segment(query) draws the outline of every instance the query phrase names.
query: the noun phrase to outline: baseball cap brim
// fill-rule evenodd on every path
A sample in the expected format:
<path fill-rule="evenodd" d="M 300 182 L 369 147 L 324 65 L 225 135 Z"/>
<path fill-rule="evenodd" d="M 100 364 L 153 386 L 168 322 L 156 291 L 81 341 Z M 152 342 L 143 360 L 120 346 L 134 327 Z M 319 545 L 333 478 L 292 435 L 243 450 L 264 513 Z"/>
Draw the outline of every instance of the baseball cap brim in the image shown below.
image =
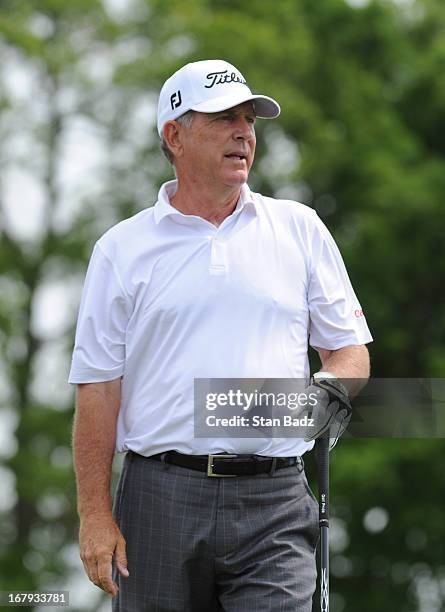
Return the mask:
<path fill-rule="evenodd" d="M 223 111 L 248 101 L 253 101 L 256 116 L 260 118 L 274 118 L 280 115 L 281 109 L 278 103 L 273 99 L 267 96 L 261 95 L 248 94 L 243 96 L 236 96 L 232 95 L 228 96 L 217 97 L 195 105 L 190 108 L 194 111 L 208 113 Z"/>

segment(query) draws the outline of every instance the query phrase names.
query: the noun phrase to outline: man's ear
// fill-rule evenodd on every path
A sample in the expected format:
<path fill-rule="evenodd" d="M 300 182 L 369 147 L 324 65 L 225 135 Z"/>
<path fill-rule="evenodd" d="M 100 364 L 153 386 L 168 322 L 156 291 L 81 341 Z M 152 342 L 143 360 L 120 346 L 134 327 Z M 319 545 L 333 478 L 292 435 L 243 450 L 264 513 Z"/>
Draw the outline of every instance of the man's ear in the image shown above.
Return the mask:
<path fill-rule="evenodd" d="M 177 121 L 172 120 L 166 122 L 163 129 L 163 136 L 166 143 L 171 152 L 175 158 L 180 157 L 182 153 L 183 148 L 180 136 L 181 126 Z"/>

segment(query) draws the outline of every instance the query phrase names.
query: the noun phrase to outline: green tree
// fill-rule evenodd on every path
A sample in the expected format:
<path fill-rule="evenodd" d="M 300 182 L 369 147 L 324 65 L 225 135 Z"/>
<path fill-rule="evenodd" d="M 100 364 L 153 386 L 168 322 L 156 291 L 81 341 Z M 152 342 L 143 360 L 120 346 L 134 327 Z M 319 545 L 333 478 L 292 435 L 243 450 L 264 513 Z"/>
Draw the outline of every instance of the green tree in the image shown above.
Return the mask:
<path fill-rule="evenodd" d="M 14 436 L 1 452 L 2 496 L 0 562 L 0 590 L 41 590 L 46 587 L 63 588 L 72 562 L 71 547 L 77 536 L 74 485 L 70 452 L 70 428 L 72 412 L 72 396 L 66 392 L 65 370 L 57 370 L 53 381 L 51 372 L 57 360 L 67 361 L 72 339 L 75 308 L 66 303 L 65 324 L 61 330 L 52 327 L 50 319 L 57 315 L 56 308 L 48 301 L 56 289 L 80 291 L 79 275 L 83 273 L 96 230 L 93 226 L 99 214 L 92 195 L 66 193 L 64 175 L 67 165 L 64 152 L 73 122 L 80 119 L 89 120 L 89 111 L 103 94 L 103 88 L 87 73 L 86 64 L 90 55 L 89 45 L 106 45 L 118 35 L 118 27 L 108 19 L 100 3 L 78 1 L 70 5 L 50 0 L 35 6 L 27 2 L 3 1 L 0 14 L 1 92 L 0 156 L 3 176 L 0 198 L 3 219 L 0 258 L 1 289 L 0 306 L 0 338 L 2 379 L 1 416 L 3 425 L 12 424 Z M 78 214 L 64 220 L 62 212 L 73 200 L 83 204 Z M 25 199 L 32 190 L 33 203 L 39 210 L 30 210 Z M 30 228 L 27 215 L 39 220 Z M 11 194 L 11 184 L 18 191 Z M 98 609 L 95 601 L 90 609 Z"/>

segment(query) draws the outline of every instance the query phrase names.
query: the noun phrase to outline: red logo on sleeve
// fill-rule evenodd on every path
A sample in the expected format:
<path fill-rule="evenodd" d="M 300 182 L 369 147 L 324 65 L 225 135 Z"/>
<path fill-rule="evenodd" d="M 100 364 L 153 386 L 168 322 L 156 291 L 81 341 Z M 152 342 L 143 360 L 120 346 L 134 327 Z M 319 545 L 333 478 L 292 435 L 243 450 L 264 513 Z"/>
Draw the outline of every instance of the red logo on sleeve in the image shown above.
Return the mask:
<path fill-rule="evenodd" d="M 364 317 L 364 314 L 363 309 L 355 309 L 354 311 L 354 315 L 357 319 L 358 318 Z"/>

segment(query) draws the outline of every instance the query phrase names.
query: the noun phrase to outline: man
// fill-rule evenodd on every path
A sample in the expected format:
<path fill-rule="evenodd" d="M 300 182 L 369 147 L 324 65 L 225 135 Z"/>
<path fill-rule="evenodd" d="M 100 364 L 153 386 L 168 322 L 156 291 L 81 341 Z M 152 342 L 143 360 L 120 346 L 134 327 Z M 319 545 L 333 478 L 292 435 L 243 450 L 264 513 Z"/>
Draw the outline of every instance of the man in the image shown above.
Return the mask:
<path fill-rule="evenodd" d="M 299 438 L 193 438 L 193 387 L 195 378 L 309 378 L 308 342 L 319 351 L 324 378 L 364 379 L 370 374 L 366 343 L 372 340 L 362 312 L 333 239 L 312 209 L 294 202 L 273 200 L 251 192 L 246 184 L 255 153 L 255 120 L 279 116 L 280 106 L 268 96 L 253 95 L 238 69 L 222 60 L 189 63 L 167 80 L 161 91 L 158 110 L 158 129 L 164 151 L 174 166 L 177 179 L 162 186 L 156 204 L 110 229 L 96 244 L 88 270 L 79 317 L 70 381 L 78 385 L 74 440 L 75 465 L 77 474 L 81 556 L 90 580 L 113 596 L 113 609 L 120 612 L 141 611 L 309 611 L 316 581 L 315 550 L 318 537 L 317 505 L 306 483 L 301 456 L 314 445 Z M 127 453 L 111 514 L 110 474 L 114 450 Z"/>

